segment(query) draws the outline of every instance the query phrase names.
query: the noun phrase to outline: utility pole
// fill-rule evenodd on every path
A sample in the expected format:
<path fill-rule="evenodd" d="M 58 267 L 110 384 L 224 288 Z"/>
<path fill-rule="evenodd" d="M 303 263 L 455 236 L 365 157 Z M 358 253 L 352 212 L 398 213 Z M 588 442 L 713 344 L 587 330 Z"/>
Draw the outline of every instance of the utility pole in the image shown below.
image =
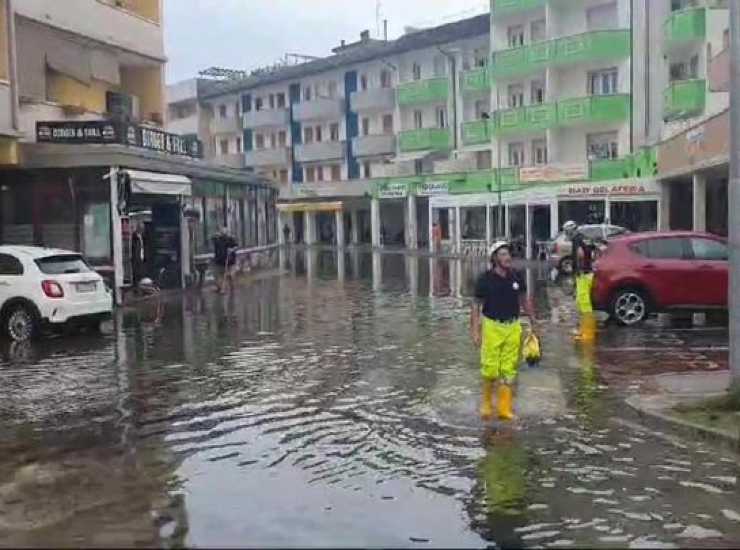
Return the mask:
<path fill-rule="evenodd" d="M 729 345 L 731 384 L 735 390 L 740 391 L 740 1 L 730 0 L 730 156 L 729 203 L 729 314 Z"/>

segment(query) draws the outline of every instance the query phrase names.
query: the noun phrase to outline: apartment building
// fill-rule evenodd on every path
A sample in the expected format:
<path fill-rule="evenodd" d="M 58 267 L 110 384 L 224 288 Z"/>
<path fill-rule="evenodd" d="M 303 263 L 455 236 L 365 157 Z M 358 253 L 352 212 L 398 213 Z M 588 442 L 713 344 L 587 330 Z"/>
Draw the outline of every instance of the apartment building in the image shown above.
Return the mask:
<path fill-rule="evenodd" d="M 0 104 L 0 242 L 42 245 L 81 251 L 100 272 L 107 276 L 120 299 L 122 290 L 132 285 L 130 238 L 134 225 L 146 232 L 147 250 L 146 275 L 155 278 L 164 271 L 163 285 L 182 286 L 192 280 L 197 264 L 207 261 L 210 237 L 228 222 L 244 246 L 266 244 L 276 239 L 274 204 L 275 192 L 266 182 L 240 171 L 214 167 L 202 159 L 202 146 L 196 131 L 185 135 L 163 131 L 166 114 L 164 75 L 165 65 L 162 0 L 2 0 L 0 42 Z"/>
<path fill-rule="evenodd" d="M 297 239 L 382 244 L 429 245 L 434 223 L 441 225 L 444 247 L 480 250 L 498 234 L 520 240 L 529 255 L 565 221 L 616 223 L 639 231 L 668 226 L 672 211 L 684 204 L 679 196 L 670 202 L 670 190 L 658 173 L 658 144 L 727 109 L 728 93 L 709 80 L 714 58 L 727 46 L 727 3 L 709 0 L 494 0 L 490 15 L 471 18 L 431 29 L 411 30 L 393 42 L 377 41 L 364 34 L 358 42 L 340 47 L 329 57 L 247 78 L 211 92 L 208 103 L 241 97 L 245 166 L 280 183 L 282 224 L 293 228 L 291 234 Z"/>

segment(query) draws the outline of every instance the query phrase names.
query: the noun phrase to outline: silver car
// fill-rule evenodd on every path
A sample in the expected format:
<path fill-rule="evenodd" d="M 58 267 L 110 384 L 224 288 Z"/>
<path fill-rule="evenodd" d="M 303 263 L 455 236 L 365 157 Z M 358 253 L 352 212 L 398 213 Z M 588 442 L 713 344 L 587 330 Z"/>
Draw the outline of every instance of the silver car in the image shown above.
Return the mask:
<path fill-rule="evenodd" d="M 562 231 L 549 243 L 548 252 L 548 261 L 550 269 L 560 274 L 570 274 L 573 270 L 571 255 L 572 255 L 572 244 L 571 239 Z M 606 224 L 590 224 L 579 226 L 579 232 L 589 239 L 595 242 L 602 241 L 606 241 L 615 236 L 629 233 L 629 230 L 623 227 Z"/>

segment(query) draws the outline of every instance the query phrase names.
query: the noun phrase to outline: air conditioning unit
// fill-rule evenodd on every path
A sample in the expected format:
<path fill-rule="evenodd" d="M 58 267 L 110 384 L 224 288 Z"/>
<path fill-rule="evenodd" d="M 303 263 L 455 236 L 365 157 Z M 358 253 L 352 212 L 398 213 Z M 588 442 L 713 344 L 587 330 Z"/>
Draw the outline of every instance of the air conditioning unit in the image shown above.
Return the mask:
<path fill-rule="evenodd" d="M 132 122 L 140 120 L 140 102 L 138 97 L 133 95 L 108 91 L 106 94 L 106 111 L 113 120 L 124 122 Z"/>

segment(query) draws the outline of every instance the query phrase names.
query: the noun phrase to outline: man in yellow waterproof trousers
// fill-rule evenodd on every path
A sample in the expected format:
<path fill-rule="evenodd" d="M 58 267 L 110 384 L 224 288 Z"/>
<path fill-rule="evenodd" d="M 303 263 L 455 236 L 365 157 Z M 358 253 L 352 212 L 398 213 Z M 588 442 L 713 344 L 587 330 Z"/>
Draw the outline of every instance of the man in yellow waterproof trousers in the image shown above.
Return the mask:
<path fill-rule="evenodd" d="M 527 298 L 525 277 L 513 270 L 509 243 L 505 241 L 498 241 L 490 249 L 491 268 L 480 276 L 476 284 L 475 299 L 471 308 L 471 336 L 476 346 L 480 348 L 482 387 L 482 397 L 480 412 L 482 420 L 487 421 L 493 417 L 493 391 L 498 385 L 498 417 L 503 420 L 513 420 L 513 385 L 517 375 L 520 359 L 522 340 L 522 326 L 519 320 L 520 310 L 523 308 L 529 317 L 532 329 L 534 329 L 534 317 L 532 304 Z"/>
<path fill-rule="evenodd" d="M 594 276 L 592 268 L 595 245 L 585 238 L 574 221 L 568 221 L 563 226 L 563 230 L 572 241 L 572 257 L 573 273 L 576 283 L 576 305 L 579 315 L 579 329 L 575 340 L 590 341 L 595 338 L 596 321 L 593 312 L 591 297 Z"/>

